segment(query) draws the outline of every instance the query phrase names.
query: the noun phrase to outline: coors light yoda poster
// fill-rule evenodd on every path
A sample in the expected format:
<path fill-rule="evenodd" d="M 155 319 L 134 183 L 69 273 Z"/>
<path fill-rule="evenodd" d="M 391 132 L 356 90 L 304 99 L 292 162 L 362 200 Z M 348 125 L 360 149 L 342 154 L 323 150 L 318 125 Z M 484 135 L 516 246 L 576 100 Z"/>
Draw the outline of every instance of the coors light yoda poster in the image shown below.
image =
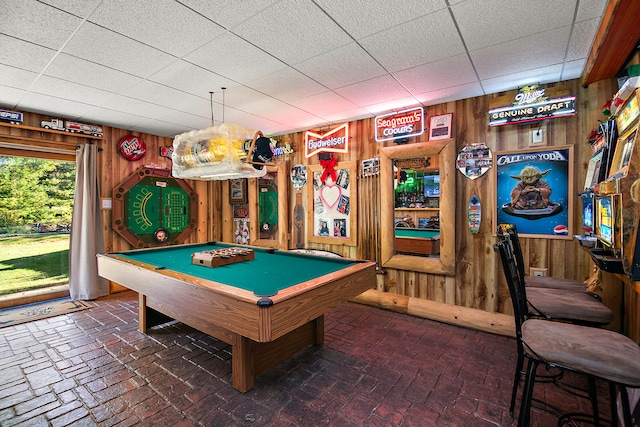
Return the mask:
<path fill-rule="evenodd" d="M 495 171 L 496 175 L 497 224 L 507 223 L 516 225 L 519 234 L 540 237 L 571 238 L 572 207 L 571 200 L 573 168 L 572 157 L 572 147 L 563 146 L 561 147 L 547 147 L 543 149 L 496 153 Z"/>

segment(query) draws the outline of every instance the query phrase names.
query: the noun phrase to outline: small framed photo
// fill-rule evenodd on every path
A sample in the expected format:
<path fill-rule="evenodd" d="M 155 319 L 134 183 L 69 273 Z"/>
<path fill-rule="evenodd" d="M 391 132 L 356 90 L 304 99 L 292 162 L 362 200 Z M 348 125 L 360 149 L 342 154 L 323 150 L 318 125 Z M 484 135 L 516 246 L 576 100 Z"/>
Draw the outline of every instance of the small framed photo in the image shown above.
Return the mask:
<path fill-rule="evenodd" d="M 430 117 L 429 137 L 429 141 L 447 139 L 451 138 L 452 132 L 452 122 L 453 114 L 451 113 L 435 116 Z"/>
<path fill-rule="evenodd" d="M 247 179 L 230 179 L 229 182 L 229 200 L 230 204 L 246 204 L 248 200 L 247 183 Z"/>

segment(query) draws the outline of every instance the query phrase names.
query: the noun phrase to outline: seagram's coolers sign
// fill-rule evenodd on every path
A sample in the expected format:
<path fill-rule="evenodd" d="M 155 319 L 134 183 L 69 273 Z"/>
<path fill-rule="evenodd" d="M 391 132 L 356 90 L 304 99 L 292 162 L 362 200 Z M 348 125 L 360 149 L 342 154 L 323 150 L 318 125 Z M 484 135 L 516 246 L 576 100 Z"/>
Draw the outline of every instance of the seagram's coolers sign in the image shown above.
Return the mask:
<path fill-rule="evenodd" d="M 424 133 L 424 111 L 422 106 L 397 112 L 391 113 L 375 117 L 375 137 L 376 141 L 396 140 L 397 139 L 420 135 Z"/>
<path fill-rule="evenodd" d="M 348 151 L 349 127 L 347 122 L 334 129 L 327 133 L 321 134 L 309 131 L 305 132 L 305 154 L 307 158 L 317 153 L 326 152 L 347 153 Z"/>
<path fill-rule="evenodd" d="M 549 119 L 575 115 L 575 96 L 568 95 L 552 98 L 545 93 L 545 89 L 541 88 L 538 85 L 524 86 L 515 97 L 510 105 L 501 104 L 496 108 L 489 109 L 489 125 L 493 127 L 511 124 L 521 124 Z M 555 88 L 556 92 L 563 91 L 562 88 Z"/>

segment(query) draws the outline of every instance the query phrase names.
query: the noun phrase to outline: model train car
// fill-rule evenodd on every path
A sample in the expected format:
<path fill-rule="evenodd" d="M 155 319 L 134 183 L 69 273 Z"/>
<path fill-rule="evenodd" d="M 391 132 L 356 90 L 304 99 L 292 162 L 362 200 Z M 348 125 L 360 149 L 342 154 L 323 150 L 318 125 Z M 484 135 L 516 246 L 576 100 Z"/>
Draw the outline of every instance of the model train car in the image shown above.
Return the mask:
<path fill-rule="evenodd" d="M 51 119 L 50 121 L 41 121 L 41 127 L 48 129 L 58 130 L 65 131 L 73 133 L 82 133 L 88 135 L 92 135 L 98 137 L 102 137 L 103 135 L 102 128 L 99 126 L 81 123 L 70 121 L 65 121 L 61 119 Z"/>

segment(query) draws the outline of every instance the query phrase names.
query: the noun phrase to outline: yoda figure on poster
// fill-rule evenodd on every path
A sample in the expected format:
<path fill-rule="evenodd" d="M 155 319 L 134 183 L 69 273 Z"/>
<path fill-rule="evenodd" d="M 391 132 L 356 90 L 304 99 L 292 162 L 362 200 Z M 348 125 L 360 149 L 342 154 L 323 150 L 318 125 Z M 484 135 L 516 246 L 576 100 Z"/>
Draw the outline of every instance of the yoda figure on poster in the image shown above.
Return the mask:
<path fill-rule="evenodd" d="M 513 189 L 511 193 L 511 202 L 502 206 L 503 211 L 511 215 L 520 216 L 530 219 L 555 215 L 562 211 L 562 206 L 550 200 L 552 189 L 542 178 L 551 172 L 551 168 L 541 173 L 536 167 L 530 166 L 525 166 L 518 176 L 510 176 L 519 181 Z"/>

